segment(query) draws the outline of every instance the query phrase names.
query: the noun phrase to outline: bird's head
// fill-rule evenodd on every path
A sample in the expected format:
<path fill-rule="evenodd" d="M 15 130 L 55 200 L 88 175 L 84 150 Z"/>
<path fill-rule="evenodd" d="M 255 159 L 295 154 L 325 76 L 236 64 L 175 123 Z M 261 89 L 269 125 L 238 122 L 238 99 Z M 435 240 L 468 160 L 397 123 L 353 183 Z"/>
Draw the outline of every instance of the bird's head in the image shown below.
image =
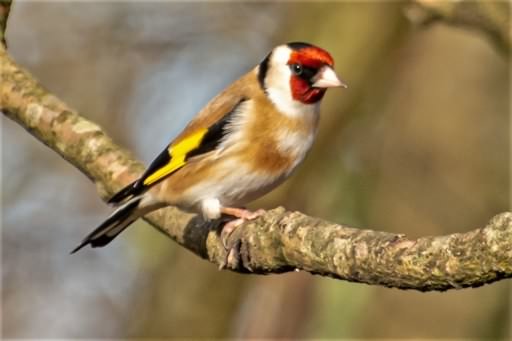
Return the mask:
<path fill-rule="evenodd" d="M 306 105 L 319 103 L 328 88 L 333 87 L 348 87 L 338 77 L 333 69 L 334 65 L 334 60 L 328 52 L 312 44 L 297 42 L 276 46 L 260 65 L 258 71 L 258 76 L 260 83 L 273 102 L 282 109 L 287 106 L 296 107 L 301 104 Z"/>

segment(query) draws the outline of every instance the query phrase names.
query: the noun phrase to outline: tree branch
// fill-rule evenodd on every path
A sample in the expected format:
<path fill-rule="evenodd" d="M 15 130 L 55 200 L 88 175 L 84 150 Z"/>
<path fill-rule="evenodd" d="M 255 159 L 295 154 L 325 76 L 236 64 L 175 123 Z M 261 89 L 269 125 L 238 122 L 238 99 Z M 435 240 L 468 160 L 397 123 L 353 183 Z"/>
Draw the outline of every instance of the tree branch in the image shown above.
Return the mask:
<path fill-rule="evenodd" d="M 148 215 L 147 220 L 181 245 L 200 256 L 234 271 L 264 274 L 301 270 L 354 282 L 425 291 L 479 286 L 512 276 L 512 213 L 503 213 L 493 218 L 487 226 L 467 233 L 410 240 L 403 235 L 350 228 L 279 208 L 270 211 L 257 220 L 246 223 L 232 234 L 233 247 L 240 253 L 229 253 L 224 249 L 218 234 L 219 222 L 206 223 L 199 217 L 184 213 L 174 208 L 166 208 Z M 0 110 L 8 117 L 16 121 L 30 133 L 88 176 L 95 183 L 102 198 L 106 198 L 141 174 L 143 166 L 126 151 L 113 143 L 98 125 L 84 118 L 42 87 L 29 73 L 15 64 L 4 49 L 0 46 Z"/>
<path fill-rule="evenodd" d="M 410 5 L 406 9 L 406 15 L 412 22 L 422 25 L 428 25 L 435 22 L 443 22 L 449 25 L 471 29 L 482 32 L 495 46 L 498 50 L 508 56 L 512 45 L 512 31 L 510 28 L 510 5 L 508 1 L 483 1 L 465 0 L 457 1 L 435 0 L 413 0 Z"/>
<path fill-rule="evenodd" d="M 11 0 L 0 0 L 0 45 L 6 46 L 5 33 L 5 31 L 10 10 L 11 2 Z"/>

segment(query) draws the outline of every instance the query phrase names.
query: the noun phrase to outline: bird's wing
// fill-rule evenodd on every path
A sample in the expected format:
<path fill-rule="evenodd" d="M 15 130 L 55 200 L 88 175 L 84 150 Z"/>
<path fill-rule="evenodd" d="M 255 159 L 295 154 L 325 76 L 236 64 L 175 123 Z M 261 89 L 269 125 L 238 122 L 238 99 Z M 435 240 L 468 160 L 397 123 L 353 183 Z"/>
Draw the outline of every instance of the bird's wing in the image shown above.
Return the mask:
<path fill-rule="evenodd" d="M 242 97 L 231 109 L 223 114 L 223 116 L 208 127 L 200 126 L 194 129 L 189 129 L 186 134 L 181 134 L 179 139 L 177 139 L 166 148 L 152 163 L 140 179 L 144 186 L 151 186 L 174 172 L 184 166 L 191 157 L 204 154 L 214 150 L 219 144 L 227 132 L 226 127 L 231 118 L 238 108 L 246 99 Z"/>
<path fill-rule="evenodd" d="M 108 203 L 118 204 L 128 199 L 141 194 L 154 185 L 186 165 L 189 158 L 207 153 L 215 149 L 219 144 L 227 132 L 226 127 L 233 115 L 243 102 L 248 99 L 243 95 L 247 93 L 248 87 L 243 85 L 244 78 L 250 75 L 250 73 L 233 84 L 212 100 L 163 151 L 154 160 L 140 178 L 124 188 L 113 196 Z"/>

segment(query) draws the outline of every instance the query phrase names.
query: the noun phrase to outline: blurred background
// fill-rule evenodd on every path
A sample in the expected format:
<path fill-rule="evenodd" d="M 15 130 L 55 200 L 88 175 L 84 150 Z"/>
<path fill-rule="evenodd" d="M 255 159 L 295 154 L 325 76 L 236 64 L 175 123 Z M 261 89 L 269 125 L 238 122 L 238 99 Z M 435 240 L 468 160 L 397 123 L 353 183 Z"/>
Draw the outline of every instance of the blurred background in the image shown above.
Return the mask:
<path fill-rule="evenodd" d="M 273 46 L 288 41 L 308 41 L 329 50 L 336 61 L 336 70 L 349 85 L 349 90 L 330 90 L 324 99 L 319 137 L 304 165 L 287 183 L 252 206 L 270 208 L 280 205 L 339 223 L 399 233 L 413 237 L 463 232 L 485 225 L 490 217 L 510 208 L 509 147 L 510 80 L 508 59 L 478 32 L 437 24 L 424 28 L 413 27 L 404 15 L 405 2 L 264 3 L 28 2 L 14 2 L 7 32 L 10 54 L 50 90 L 88 118 L 100 124 L 117 142 L 131 150 L 147 164 L 204 104 L 228 84 L 261 61 Z M 94 187 L 85 176 L 8 119 L 2 116 L 2 318 L 4 338 L 117 338 L 140 337 L 181 338 L 445 338 L 510 339 L 512 301 L 510 280 L 479 288 L 441 293 L 422 293 L 347 283 L 302 273 L 266 276 L 240 275 L 224 271 L 188 252 L 141 221 L 104 249 L 86 249 L 71 257 L 68 252 L 111 211 L 98 197 Z"/>

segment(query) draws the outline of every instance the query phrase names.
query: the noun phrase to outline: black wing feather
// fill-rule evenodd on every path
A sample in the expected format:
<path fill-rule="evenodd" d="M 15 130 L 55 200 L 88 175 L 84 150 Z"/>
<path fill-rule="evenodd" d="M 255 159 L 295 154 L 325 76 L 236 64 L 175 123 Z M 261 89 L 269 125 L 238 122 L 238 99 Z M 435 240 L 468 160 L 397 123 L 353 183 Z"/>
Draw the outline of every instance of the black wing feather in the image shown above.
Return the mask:
<path fill-rule="evenodd" d="M 127 199 L 141 194 L 150 187 L 143 184 L 145 179 L 153 173 L 159 169 L 163 167 L 171 161 L 171 158 L 168 150 L 169 144 L 153 161 L 140 178 L 128 185 L 114 195 L 108 202 L 110 204 L 119 204 Z"/>
<path fill-rule="evenodd" d="M 192 158 L 191 157 L 207 153 L 216 149 L 223 139 L 228 133 L 226 127 L 232 118 L 237 109 L 243 102 L 247 100 L 246 98 L 242 98 L 233 108 L 230 112 L 229 112 L 220 120 L 208 128 L 207 132 L 204 136 L 202 140 L 200 145 L 195 149 L 186 154 L 186 159 Z"/>
<path fill-rule="evenodd" d="M 167 165 L 171 160 L 171 156 L 169 152 L 169 144 L 157 157 L 150 165 L 139 179 L 125 187 L 109 199 L 108 203 L 113 204 L 118 204 L 130 198 L 134 197 L 143 193 L 154 184 L 148 185 L 144 185 L 144 180 L 150 176 L 161 168 Z M 216 123 L 209 127 L 206 133 L 203 137 L 199 146 L 195 149 L 186 154 L 186 160 L 192 157 L 207 153 L 216 149 L 228 132 L 226 128 L 227 125 L 240 105 L 248 99 L 242 98 L 235 106 L 218 121 Z"/>

